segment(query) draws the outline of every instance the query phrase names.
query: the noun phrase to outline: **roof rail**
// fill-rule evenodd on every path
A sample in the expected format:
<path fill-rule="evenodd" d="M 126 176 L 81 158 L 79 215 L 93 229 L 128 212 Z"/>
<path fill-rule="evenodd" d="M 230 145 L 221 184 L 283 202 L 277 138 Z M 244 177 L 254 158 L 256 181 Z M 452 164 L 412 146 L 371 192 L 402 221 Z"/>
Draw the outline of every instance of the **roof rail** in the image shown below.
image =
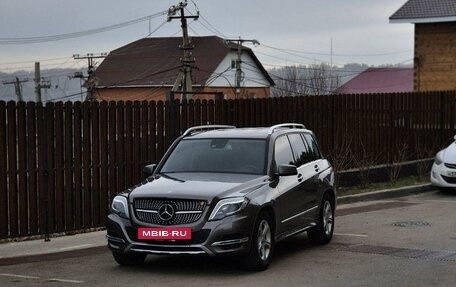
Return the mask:
<path fill-rule="evenodd" d="M 284 123 L 282 124 L 278 124 L 270 127 L 269 132 L 269 134 L 271 134 L 277 129 L 281 128 L 298 129 L 306 129 L 306 128 L 303 124 L 293 123 Z"/>
<path fill-rule="evenodd" d="M 213 130 L 220 129 L 231 129 L 236 128 L 235 126 L 227 125 L 204 125 L 202 126 L 197 126 L 189 128 L 184 132 L 182 136 L 184 136 L 184 137 L 193 133 L 197 131 Z"/>

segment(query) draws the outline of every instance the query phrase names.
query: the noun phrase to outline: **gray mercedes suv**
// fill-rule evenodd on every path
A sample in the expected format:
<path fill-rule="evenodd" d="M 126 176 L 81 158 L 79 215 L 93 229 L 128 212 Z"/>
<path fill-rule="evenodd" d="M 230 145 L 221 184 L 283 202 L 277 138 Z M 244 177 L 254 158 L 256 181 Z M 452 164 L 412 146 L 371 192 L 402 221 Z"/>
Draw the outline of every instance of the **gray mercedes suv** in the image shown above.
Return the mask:
<path fill-rule="evenodd" d="M 143 263 L 147 254 L 185 254 L 236 255 L 242 257 L 241 264 L 249 270 L 263 270 L 267 268 L 273 256 L 275 244 L 281 240 L 306 231 L 310 241 L 319 244 L 325 244 L 331 241 L 334 228 L 334 215 L 336 200 L 333 169 L 328 161 L 322 156 L 314 134 L 302 125 L 292 123 L 263 128 L 237 128 L 230 126 L 202 126 L 190 128 L 174 142 L 158 165 L 152 164 L 143 168 L 148 178 L 141 183 L 117 195 L 113 200 L 107 220 L 107 239 L 114 258 L 120 265 L 131 265 Z"/>

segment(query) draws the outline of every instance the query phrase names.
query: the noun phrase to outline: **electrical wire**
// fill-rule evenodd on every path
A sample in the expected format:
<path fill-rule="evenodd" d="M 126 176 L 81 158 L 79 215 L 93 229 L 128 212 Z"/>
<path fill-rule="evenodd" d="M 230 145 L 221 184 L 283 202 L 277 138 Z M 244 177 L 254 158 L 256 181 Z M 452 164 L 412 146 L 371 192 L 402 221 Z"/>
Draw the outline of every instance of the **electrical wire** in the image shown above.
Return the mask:
<path fill-rule="evenodd" d="M 284 52 L 299 53 L 313 55 L 325 56 L 342 57 L 371 57 L 384 56 L 400 54 L 412 52 L 414 50 L 404 50 L 392 52 L 379 53 L 367 54 L 341 54 L 333 53 L 335 54 L 328 53 L 314 52 L 304 51 L 289 49 L 275 47 L 262 43 L 261 46 L 272 49 Z"/>
<path fill-rule="evenodd" d="M 28 44 L 48 42 L 63 40 L 82 37 L 109 31 L 121 28 L 143 22 L 158 17 L 168 14 L 168 10 L 160 12 L 143 17 L 120 23 L 108 26 L 93 29 L 70 33 L 33 37 L 9 38 L 0 38 L 0 45 L 13 45 Z"/>

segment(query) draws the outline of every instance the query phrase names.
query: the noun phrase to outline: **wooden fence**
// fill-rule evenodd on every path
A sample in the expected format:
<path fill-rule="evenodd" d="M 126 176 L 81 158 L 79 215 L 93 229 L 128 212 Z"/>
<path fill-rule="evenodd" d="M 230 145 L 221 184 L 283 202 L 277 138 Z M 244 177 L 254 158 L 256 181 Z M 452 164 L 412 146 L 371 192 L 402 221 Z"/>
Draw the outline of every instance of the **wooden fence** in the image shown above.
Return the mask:
<path fill-rule="evenodd" d="M 317 96 L 243 100 L 150 102 L 62 102 L 42 104 L 31 102 L 0 102 L 0 238 L 7 238 L 68 231 L 103 226 L 110 201 L 117 193 L 142 180 L 142 166 L 158 161 L 172 141 L 188 127 L 205 124 L 232 124 L 238 127 L 251 126 L 266 126 L 286 122 L 302 123 L 315 132 L 325 153 L 341 169 L 340 158 L 350 156 L 345 167 L 353 167 L 367 157 L 372 157 L 370 164 L 394 162 L 399 150 L 404 160 L 432 155 L 452 139 L 455 125 L 455 92 L 434 92 L 428 93 Z"/>

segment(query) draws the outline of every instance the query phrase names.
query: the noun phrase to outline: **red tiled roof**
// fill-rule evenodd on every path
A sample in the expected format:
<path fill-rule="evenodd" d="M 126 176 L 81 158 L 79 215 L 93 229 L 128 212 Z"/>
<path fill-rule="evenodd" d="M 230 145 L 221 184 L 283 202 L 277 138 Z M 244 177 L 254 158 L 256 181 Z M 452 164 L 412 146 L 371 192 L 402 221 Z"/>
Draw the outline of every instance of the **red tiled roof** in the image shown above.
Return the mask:
<path fill-rule="evenodd" d="M 182 43 L 182 38 L 178 37 L 167 37 L 163 38 L 144 38 L 112 51 L 105 59 L 96 70 L 95 75 L 99 79 L 98 88 L 109 87 L 155 86 L 172 86 L 176 79 L 181 65 L 182 51 L 179 47 Z M 191 43 L 195 48 L 192 50 L 193 56 L 196 60 L 195 64 L 197 68 L 192 70 L 193 85 L 204 85 L 220 63 L 231 50 L 238 49 L 236 45 L 226 43 L 224 39 L 214 36 L 208 36 L 206 37 L 192 37 Z M 249 48 L 243 47 L 242 49 L 248 53 L 257 64 L 258 67 L 272 85 L 275 84 L 254 54 Z"/>
<path fill-rule="evenodd" d="M 409 0 L 398 10 L 390 17 L 390 20 L 411 20 L 415 19 L 436 18 L 441 18 L 456 17 L 456 0 Z"/>
<path fill-rule="evenodd" d="M 413 92 L 414 68 L 369 68 L 364 71 L 337 89 L 336 93 L 341 94 L 378 93 L 408 92 Z"/>

